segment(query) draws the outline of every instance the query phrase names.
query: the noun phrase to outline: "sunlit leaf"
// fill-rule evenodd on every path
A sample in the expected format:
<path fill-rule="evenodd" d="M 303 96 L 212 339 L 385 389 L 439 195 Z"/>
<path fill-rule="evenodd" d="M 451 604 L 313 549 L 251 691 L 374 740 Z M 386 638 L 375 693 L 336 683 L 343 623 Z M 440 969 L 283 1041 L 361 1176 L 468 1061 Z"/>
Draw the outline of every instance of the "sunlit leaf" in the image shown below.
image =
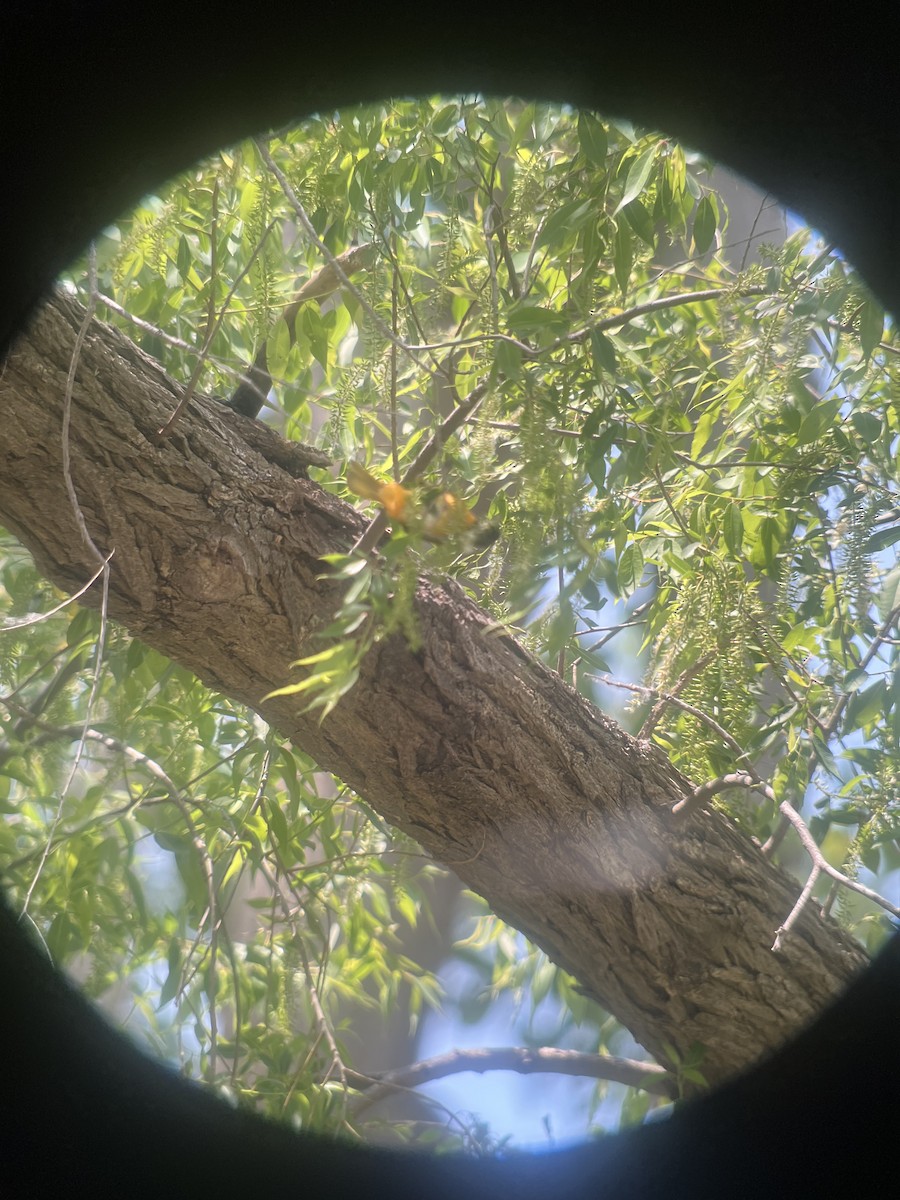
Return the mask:
<path fill-rule="evenodd" d="M 658 154 L 658 145 L 654 143 L 646 148 L 641 154 L 631 160 L 625 184 L 625 188 L 621 199 L 613 212 L 614 216 L 640 195 L 646 185 Z"/>

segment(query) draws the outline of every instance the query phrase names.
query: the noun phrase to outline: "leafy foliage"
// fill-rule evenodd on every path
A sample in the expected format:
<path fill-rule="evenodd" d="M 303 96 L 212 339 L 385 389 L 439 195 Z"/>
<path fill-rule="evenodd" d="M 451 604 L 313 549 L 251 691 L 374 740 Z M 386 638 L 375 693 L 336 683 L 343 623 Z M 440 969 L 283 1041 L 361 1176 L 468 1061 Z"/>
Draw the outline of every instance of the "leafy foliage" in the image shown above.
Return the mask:
<path fill-rule="evenodd" d="M 373 640 L 395 627 L 416 639 L 410 595 L 420 572 L 451 572 L 576 687 L 658 741 L 695 785 L 749 765 L 804 814 L 826 857 L 853 877 L 900 870 L 898 610 L 898 353 L 893 327 L 840 256 L 801 229 L 748 264 L 729 246 L 730 222 L 709 163 L 657 134 L 558 107 L 474 99 L 404 101 L 315 117 L 265 143 L 299 203 L 293 204 L 254 141 L 223 152 L 144 201 L 96 242 L 97 309 L 186 384 L 207 338 L 199 390 L 226 398 L 265 340 L 274 388 L 265 415 L 289 437 L 317 443 L 341 464 L 321 482 L 344 493 L 345 463 L 354 459 L 397 479 L 413 467 L 416 488 L 459 495 L 502 536 L 478 553 L 452 538 L 437 546 L 396 528 L 378 568 L 351 554 L 329 565 L 345 585 L 344 602 L 302 684 L 327 721 Z M 370 1013 L 383 1023 L 400 1009 L 411 1029 L 442 1000 L 438 977 L 405 950 L 419 921 L 447 922 L 431 909 L 437 867 L 249 713 L 138 643 L 73 607 L 0 638 L 5 734 L 0 769 L 0 863 L 54 954 L 182 1068 L 283 1119 L 335 1129 L 353 1125 L 354 1025 Z M 623 1035 L 564 975 L 483 910 L 455 949 L 475 981 L 459 1010 L 473 1019 L 502 994 L 556 1012 L 556 1037 L 587 1049 L 615 1048 Z M 770 798 L 731 790 L 715 800 L 802 876 L 806 866 Z M 5 541 L 0 577 L 7 620 L 49 609 L 58 599 L 10 538 Z M 281 316 L 302 283 L 357 243 L 376 247 L 372 265 L 329 295 L 300 305 L 290 329 Z M 885 933 L 875 906 L 844 891 L 839 912 L 871 949 Z M 622 711 L 603 683 L 644 677 L 646 706 Z M 419 457 L 430 435 L 455 413 L 463 415 L 423 467 Z M 489 1137 L 476 1120 L 451 1136 L 482 1149 Z M 67 285 L 88 294 L 85 262 L 68 273 Z M 641 1120 L 648 1097 L 629 1094 L 623 1112 Z M 676 1069 L 688 1081 L 703 1073 L 700 1053 Z M 434 1137 L 421 1119 L 406 1134 Z"/>

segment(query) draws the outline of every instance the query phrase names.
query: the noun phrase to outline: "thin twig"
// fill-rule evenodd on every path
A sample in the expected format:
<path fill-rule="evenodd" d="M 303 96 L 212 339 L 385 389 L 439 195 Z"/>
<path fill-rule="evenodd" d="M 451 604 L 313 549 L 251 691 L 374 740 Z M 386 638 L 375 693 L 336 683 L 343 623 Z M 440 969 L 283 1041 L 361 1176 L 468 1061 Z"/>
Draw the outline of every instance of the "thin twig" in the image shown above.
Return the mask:
<path fill-rule="evenodd" d="M 22 618 L 10 618 L 0 623 L 0 633 L 33 625 L 40 623 L 51 618 L 77 600 L 86 593 L 104 571 L 113 555 L 114 551 L 110 552 L 102 561 L 94 575 L 77 591 L 48 611 L 29 615 Z"/>
<path fill-rule="evenodd" d="M 61 821 L 65 802 L 78 770 L 84 750 L 86 736 L 100 684 L 108 629 L 109 563 L 113 551 L 105 556 L 99 551 L 88 530 L 71 475 L 70 440 L 71 411 L 75 379 L 83 345 L 97 305 L 97 281 L 96 248 L 92 242 L 88 255 L 89 301 L 74 345 L 67 376 L 63 404 L 62 435 L 62 467 L 66 489 L 72 506 L 73 514 L 85 544 L 100 565 L 102 584 L 100 611 L 100 628 L 96 645 L 93 673 L 82 730 L 70 768 L 63 786 L 43 851 L 23 901 L 21 913 L 26 914 L 32 896 L 48 858 L 56 831 Z"/>
<path fill-rule="evenodd" d="M 684 670 L 671 688 L 664 692 L 659 692 L 659 698 L 644 722 L 639 733 L 640 737 L 649 739 L 669 703 L 684 704 L 677 699 L 689 683 L 698 676 L 701 672 L 715 657 L 715 651 L 709 651 Z M 709 727 L 719 725 L 704 713 L 699 719 L 713 724 Z M 726 740 L 730 735 L 720 726 L 714 730 L 721 736 L 724 734 Z M 691 715 L 699 716 L 699 709 Z M 736 741 L 731 749 L 738 748 Z"/>
<path fill-rule="evenodd" d="M 549 345 L 546 349 L 554 349 L 563 344 L 578 344 L 588 339 L 593 331 L 603 331 L 616 328 L 642 316 L 669 308 L 715 300 L 724 297 L 748 298 L 759 295 L 767 295 L 769 290 L 760 284 L 744 288 L 735 289 L 721 287 L 663 296 L 633 306 L 619 314 L 611 315 L 564 336 Z"/>
<path fill-rule="evenodd" d="M 417 481 L 439 453 L 446 442 L 475 411 L 488 393 L 489 385 L 487 380 L 475 387 L 465 399 L 458 399 L 458 403 L 424 445 L 400 481 L 405 487 Z M 384 512 L 380 512 L 353 546 L 352 554 L 367 554 L 375 548 L 387 526 L 388 518 Z"/>
<path fill-rule="evenodd" d="M 266 227 L 243 268 L 236 277 L 222 305 L 217 318 L 208 329 L 193 370 L 181 400 L 164 426 L 157 431 L 157 437 L 161 440 L 168 436 L 178 419 L 193 397 L 200 375 L 209 357 L 209 349 L 222 324 L 227 313 L 232 299 L 240 283 L 247 274 L 261 251 L 266 240 L 277 222 L 277 218 L 273 218 Z M 214 280 L 210 279 L 210 289 Z"/>
<path fill-rule="evenodd" d="M 585 342 L 593 331 L 603 331 L 619 328 L 648 313 L 729 296 L 741 298 L 768 294 L 767 289 L 760 287 L 745 288 L 738 291 L 721 287 L 694 292 L 673 294 L 635 305 L 618 313 L 594 321 L 570 334 L 557 338 L 543 347 L 537 348 L 511 335 L 499 332 L 488 332 L 481 334 L 422 344 L 399 343 L 399 349 L 410 355 L 417 355 L 440 349 L 462 347 L 499 341 L 515 346 L 526 359 L 537 361 L 561 348 Z M 378 322 L 385 323 L 376 315 Z"/>
<path fill-rule="evenodd" d="M 646 695 L 659 697 L 697 718 L 720 736 L 731 749 L 742 759 L 747 757 L 747 752 L 742 749 L 737 741 L 717 721 L 702 710 L 682 700 L 675 694 L 651 687 L 614 679 L 608 676 L 589 674 L 587 677 L 610 686 Z"/>
<path fill-rule="evenodd" d="M 879 650 L 888 640 L 889 631 L 900 618 L 900 605 L 896 605 L 886 616 L 860 661 L 858 670 L 865 671 Z M 810 713 L 825 741 L 834 736 L 852 693 L 847 692 L 838 698 L 827 717 L 823 720 Z M 783 840 L 789 825 L 787 818 L 783 815 L 778 825 L 761 849 L 765 855 L 771 856 Z M 807 758 L 807 779 L 811 780 L 815 772 L 818 762 L 815 752 L 811 751 Z"/>
<path fill-rule="evenodd" d="M 865 671 L 874 658 L 892 628 L 900 619 L 900 603 L 891 609 L 876 632 L 868 648 L 860 660 L 857 670 Z M 824 733 L 830 736 L 835 732 L 846 707 L 853 693 L 847 692 L 838 698 L 831 712 L 826 718 L 822 727 Z"/>
<path fill-rule="evenodd" d="M 813 863 L 809 875 L 793 908 L 788 916 L 776 931 L 776 936 L 772 946 L 773 952 L 779 952 L 783 947 L 785 937 L 799 918 L 807 904 L 821 873 L 818 865 Z"/>
<path fill-rule="evenodd" d="M 771 786 L 760 779 L 755 772 L 742 771 L 719 777 L 702 785 L 690 796 L 675 806 L 673 812 L 687 813 L 703 800 L 728 788 L 737 787 L 751 788 L 762 791 L 771 802 L 778 805 L 779 811 L 794 828 L 812 864 L 808 878 L 791 912 L 777 931 L 773 951 L 782 949 L 785 934 L 790 931 L 808 902 L 819 876 L 824 873 L 840 885 L 856 892 L 900 919 L 900 908 L 885 897 L 848 876 L 830 864 L 825 857 L 800 813 L 786 800 L 779 803 Z"/>
<path fill-rule="evenodd" d="M 378 330 L 387 341 L 396 345 L 399 350 L 414 357 L 419 347 L 413 348 L 394 334 L 390 328 L 344 271 L 336 256 L 318 236 L 304 206 L 285 175 L 277 165 L 265 143 L 259 139 L 254 139 L 254 144 L 263 160 L 278 182 L 309 240 L 332 268 L 343 286 L 352 294 Z"/>
<path fill-rule="evenodd" d="M 485 209 L 483 225 L 486 238 L 488 242 L 492 236 L 497 239 L 508 276 L 511 295 L 517 302 L 521 297 L 521 291 L 515 266 L 510 249 L 506 232 L 506 220 L 500 202 L 496 199 L 495 184 L 500 154 L 498 154 L 491 167 L 489 176 L 482 170 L 482 179 L 489 198 L 489 204 Z"/>
<path fill-rule="evenodd" d="M 335 1067 L 342 1085 L 346 1088 L 347 1084 L 346 1068 L 329 1022 L 322 1007 L 303 939 L 294 915 L 286 901 L 276 878 L 267 864 L 262 862 L 260 869 L 269 882 L 273 897 L 277 899 L 292 935 L 293 944 L 300 957 L 309 992 L 309 998 L 315 1022 L 331 1053 L 331 1063 L 322 1082 L 326 1083 Z M 298 895 L 287 871 L 281 861 L 277 848 L 272 848 L 280 872 L 296 901 L 299 910 L 303 909 L 303 899 Z"/>
<path fill-rule="evenodd" d="M 400 472 L 398 439 L 397 380 L 397 359 L 398 349 L 396 340 L 390 344 L 390 376 L 389 399 L 390 434 L 393 479 L 399 480 Z M 391 298 L 391 327 L 396 339 L 398 328 L 398 309 L 399 267 L 396 260 L 396 255 L 393 255 Z M 396 236 L 392 233 L 392 242 Z"/>
<path fill-rule="evenodd" d="M 407 316 L 415 328 L 421 342 L 426 342 L 426 336 L 417 312 L 414 301 L 401 271 L 399 259 L 395 249 L 391 244 L 395 239 L 394 233 L 387 235 L 381 232 L 381 243 L 389 262 L 396 271 L 396 277 L 403 295 Z M 446 369 L 438 359 L 431 355 L 432 361 L 432 370 L 435 376 L 446 376 Z M 369 210 L 373 220 L 373 224 L 377 226 L 376 216 L 369 199 Z"/>
<path fill-rule="evenodd" d="M 534 257 L 538 242 L 550 213 L 546 211 L 538 220 L 527 255 L 522 280 L 522 295 L 527 297 L 532 285 L 531 275 Z M 535 278 L 539 272 L 535 272 Z"/>
<path fill-rule="evenodd" d="M 202 915 L 198 925 L 197 936 L 198 940 L 204 925 L 208 922 L 210 938 L 208 962 L 206 968 L 206 990 L 209 1003 L 210 1050 L 207 1077 L 210 1082 L 214 1080 L 217 1055 L 218 1027 L 216 1002 L 217 982 L 218 939 L 221 920 L 218 910 L 217 893 L 211 856 L 193 821 L 189 806 L 182 796 L 176 792 L 170 797 L 180 811 L 187 827 L 192 845 L 197 852 L 207 889 L 207 911 Z"/>
<path fill-rule="evenodd" d="M 858 893 L 892 914 L 895 918 L 900 918 L 900 908 L 876 892 L 834 868 L 825 858 L 802 817 L 788 801 L 783 801 L 779 806 L 781 812 L 791 822 L 812 862 L 815 873 L 824 873 L 840 885 Z M 796 919 L 800 906 L 799 902 L 779 931 L 773 949 L 779 949 L 783 934 L 787 932 Z M 805 894 L 803 898 L 805 903 L 812 889 L 804 889 Z"/>
<path fill-rule="evenodd" d="M 655 462 L 651 464 L 651 471 L 655 478 L 662 492 L 665 503 L 675 521 L 683 534 L 689 543 L 693 540 L 693 536 L 674 503 L 667 487 Z"/>
<path fill-rule="evenodd" d="M 565 587 L 565 575 L 562 563 L 557 566 L 557 575 L 558 603 L 562 603 Z M 558 653 L 556 668 L 557 673 L 560 677 L 564 676 L 566 661 L 566 646 L 564 641 Z"/>
<path fill-rule="evenodd" d="M 740 273 L 744 272 L 757 226 L 765 210 L 769 196 L 768 191 L 762 197 L 757 211 L 746 239 L 744 251 L 739 269 Z"/>

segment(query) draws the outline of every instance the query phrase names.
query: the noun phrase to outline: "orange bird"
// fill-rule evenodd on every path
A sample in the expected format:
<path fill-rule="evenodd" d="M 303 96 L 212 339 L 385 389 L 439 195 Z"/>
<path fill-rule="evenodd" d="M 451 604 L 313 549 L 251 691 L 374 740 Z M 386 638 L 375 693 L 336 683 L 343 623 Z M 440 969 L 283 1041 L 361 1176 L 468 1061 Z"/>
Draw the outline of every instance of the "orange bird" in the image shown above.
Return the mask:
<path fill-rule="evenodd" d="M 390 518 L 407 529 L 418 529 L 426 540 L 438 543 L 457 536 L 481 548 L 490 544 L 497 536 L 497 528 L 491 525 L 481 525 L 462 500 L 450 491 L 439 493 L 423 511 L 416 503 L 413 492 L 400 483 L 380 481 L 358 462 L 352 461 L 348 465 L 346 479 L 348 487 L 362 498 L 377 501 Z"/>

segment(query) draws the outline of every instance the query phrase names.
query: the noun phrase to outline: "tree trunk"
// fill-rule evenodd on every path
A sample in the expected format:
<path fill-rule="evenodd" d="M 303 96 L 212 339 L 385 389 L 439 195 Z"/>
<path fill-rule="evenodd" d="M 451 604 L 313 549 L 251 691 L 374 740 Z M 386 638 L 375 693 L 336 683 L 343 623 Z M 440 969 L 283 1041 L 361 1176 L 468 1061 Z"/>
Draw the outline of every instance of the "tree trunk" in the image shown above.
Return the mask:
<path fill-rule="evenodd" d="M 346 550 L 366 525 L 359 513 L 306 478 L 304 466 L 317 456 L 203 397 L 194 399 L 165 443 L 153 438 L 179 399 L 180 388 L 122 335 L 94 320 L 81 350 L 72 397 L 71 476 L 91 539 L 111 560 L 110 615 L 136 636 L 195 672 L 205 683 L 250 706 L 485 898 L 493 910 L 536 942 L 664 1063 L 666 1041 L 685 1052 L 696 1041 L 708 1047 L 702 1069 L 712 1084 L 757 1058 L 806 1022 L 865 964 L 865 955 L 834 923 L 808 906 L 778 954 L 771 949 L 776 932 L 797 898 L 801 885 L 766 860 L 749 838 L 715 810 L 679 819 L 670 810 L 690 789 L 657 748 L 627 735 L 493 624 L 452 582 L 420 582 L 415 602 L 423 648 L 414 652 L 399 635 L 382 642 L 366 657 L 357 686 L 323 722 L 302 712 L 305 697 L 262 698 L 296 677 L 290 662 L 322 647 L 309 637 L 331 620 L 340 592 L 320 579 L 322 554 Z M 0 518 L 31 551 L 42 573 L 67 591 L 82 587 L 97 566 L 79 531 L 63 478 L 61 429 L 66 378 L 83 309 L 60 294 L 47 303 L 9 355 L 0 377 Z M 99 604 L 96 585 L 84 602 Z"/>

